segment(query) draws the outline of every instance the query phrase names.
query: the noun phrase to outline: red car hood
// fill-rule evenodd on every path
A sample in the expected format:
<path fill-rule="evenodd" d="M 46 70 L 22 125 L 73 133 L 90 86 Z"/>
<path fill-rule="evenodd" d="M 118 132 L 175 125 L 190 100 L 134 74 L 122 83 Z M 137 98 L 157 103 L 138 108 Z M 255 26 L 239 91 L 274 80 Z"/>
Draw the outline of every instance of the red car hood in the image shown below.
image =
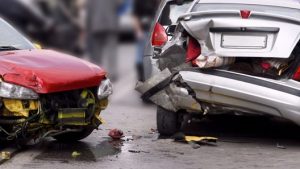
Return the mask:
<path fill-rule="evenodd" d="M 106 73 L 104 70 L 97 66 L 72 56 L 48 50 L 21 50 L 17 51 L 0 52 L 0 74 L 5 82 L 11 83 L 26 87 L 32 89 L 36 92 L 41 94 L 65 91 L 98 86 L 103 78 L 105 78 Z"/>

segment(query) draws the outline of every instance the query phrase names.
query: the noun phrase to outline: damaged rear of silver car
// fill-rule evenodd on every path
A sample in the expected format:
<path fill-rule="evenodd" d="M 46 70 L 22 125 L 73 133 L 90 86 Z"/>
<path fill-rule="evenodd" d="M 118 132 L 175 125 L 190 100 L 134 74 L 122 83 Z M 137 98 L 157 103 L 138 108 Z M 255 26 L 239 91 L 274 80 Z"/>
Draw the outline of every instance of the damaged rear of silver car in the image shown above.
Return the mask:
<path fill-rule="evenodd" d="M 218 0 L 196 0 L 190 9 L 185 15 L 181 16 L 173 38 L 162 48 L 162 52 L 156 59 L 161 72 L 136 88 L 143 94 L 144 99 L 149 99 L 159 106 L 158 113 L 158 128 L 161 134 L 169 135 L 175 133 L 183 119 L 177 115 L 183 112 L 187 114 L 192 113 L 201 116 L 212 114 L 226 113 L 267 115 L 285 118 L 300 125 L 300 46 L 299 42 L 300 36 L 300 2 L 289 0 L 260 1 L 252 0 L 243 1 L 229 0 L 225 2 Z"/>

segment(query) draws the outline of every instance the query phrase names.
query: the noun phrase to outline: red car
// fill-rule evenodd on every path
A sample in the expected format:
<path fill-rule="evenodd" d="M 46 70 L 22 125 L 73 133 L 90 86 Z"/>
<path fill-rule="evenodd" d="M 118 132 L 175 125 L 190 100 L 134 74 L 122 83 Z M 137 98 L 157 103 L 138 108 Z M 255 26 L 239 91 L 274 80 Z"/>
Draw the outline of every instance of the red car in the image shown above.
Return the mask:
<path fill-rule="evenodd" d="M 100 112 L 105 109 L 108 103 L 108 98 L 112 93 L 112 85 L 110 81 L 106 76 L 106 72 L 98 66 L 72 56 L 49 50 L 38 49 L 5 21 L 0 18 L 0 29 L 1 33 L 0 40 L 0 140 L 20 140 L 25 141 L 47 137 L 52 137 L 60 141 L 76 141 L 85 138 L 102 123 L 100 116 Z"/>

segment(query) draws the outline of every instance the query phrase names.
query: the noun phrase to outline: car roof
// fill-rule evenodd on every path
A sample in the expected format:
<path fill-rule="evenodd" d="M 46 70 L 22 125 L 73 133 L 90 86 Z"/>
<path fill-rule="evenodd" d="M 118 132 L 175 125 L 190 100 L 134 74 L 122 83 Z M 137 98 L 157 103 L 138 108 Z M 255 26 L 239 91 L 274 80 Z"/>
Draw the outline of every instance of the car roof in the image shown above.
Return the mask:
<path fill-rule="evenodd" d="M 241 4 L 258 5 L 275 6 L 280 7 L 293 8 L 300 9 L 300 0 L 201 0 L 197 3 L 213 3 L 232 4 L 232 3 L 237 4 Z"/>

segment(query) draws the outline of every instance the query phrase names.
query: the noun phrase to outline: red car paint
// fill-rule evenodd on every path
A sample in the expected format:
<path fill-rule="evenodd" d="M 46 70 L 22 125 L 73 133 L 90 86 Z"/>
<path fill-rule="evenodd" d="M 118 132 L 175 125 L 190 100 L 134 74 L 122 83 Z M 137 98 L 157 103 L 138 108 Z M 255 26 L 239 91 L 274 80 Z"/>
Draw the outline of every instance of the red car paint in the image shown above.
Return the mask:
<path fill-rule="evenodd" d="M 72 90 L 84 88 L 93 87 L 99 86 L 100 82 L 105 78 L 106 72 L 99 67 L 93 64 L 72 56 L 49 50 L 38 50 L 21 50 L 4 52 L 0 52 L 0 75 L 4 81 L 10 83 L 15 84 L 29 88 L 33 90 L 38 93 L 42 94 Z"/>

